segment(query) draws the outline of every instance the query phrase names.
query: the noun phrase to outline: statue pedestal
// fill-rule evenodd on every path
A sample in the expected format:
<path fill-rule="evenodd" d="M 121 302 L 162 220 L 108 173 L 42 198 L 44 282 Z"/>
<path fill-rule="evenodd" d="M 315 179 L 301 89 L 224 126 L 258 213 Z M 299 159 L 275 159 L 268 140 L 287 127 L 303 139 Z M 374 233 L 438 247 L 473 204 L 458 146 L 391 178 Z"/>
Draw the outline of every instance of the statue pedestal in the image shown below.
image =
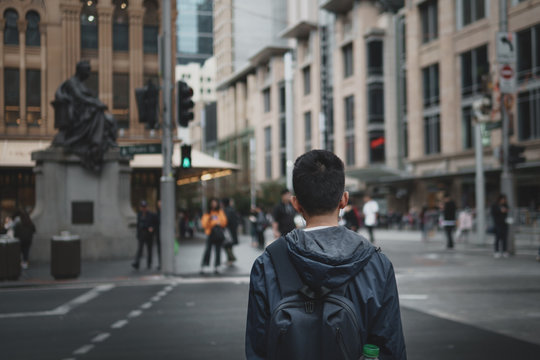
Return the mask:
<path fill-rule="evenodd" d="M 36 183 L 36 206 L 31 216 L 37 229 L 30 253 L 32 260 L 49 261 L 51 254 L 51 239 L 53 235 L 58 235 L 63 231 L 68 231 L 81 237 L 81 257 L 86 260 L 134 257 L 137 243 L 135 234 L 136 216 L 130 205 L 130 173 L 129 160 L 121 156 L 118 149 L 111 149 L 105 154 L 101 173 L 94 173 L 82 167 L 79 157 L 66 153 L 63 148 L 49 148 L 32 153 L 32 159 L 36 161 L 35 173 Z"/>

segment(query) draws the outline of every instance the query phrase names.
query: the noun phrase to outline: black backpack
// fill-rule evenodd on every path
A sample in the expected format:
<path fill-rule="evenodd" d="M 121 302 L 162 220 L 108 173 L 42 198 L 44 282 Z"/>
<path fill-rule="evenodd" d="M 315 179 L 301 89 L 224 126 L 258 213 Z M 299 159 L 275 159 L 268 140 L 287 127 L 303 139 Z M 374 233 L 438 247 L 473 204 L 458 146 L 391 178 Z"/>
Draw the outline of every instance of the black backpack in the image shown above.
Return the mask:
<path fill-rule="evenodd" d="M 268 330 L 267 359 L 294 360 L 308 359 L 357 360 L 361 357 L 363 344 L 358 324 L 359 318 L 355 305 L 345 295 L 348 283 L 336 289 L 329 289 L 323 286 L 319 289 L 312 289 L 303 283 L 290 260 L 286 240 L 282 237 L 267 247 L 276 273 L 281 295 L 281 299 L 272 311 Z"/>

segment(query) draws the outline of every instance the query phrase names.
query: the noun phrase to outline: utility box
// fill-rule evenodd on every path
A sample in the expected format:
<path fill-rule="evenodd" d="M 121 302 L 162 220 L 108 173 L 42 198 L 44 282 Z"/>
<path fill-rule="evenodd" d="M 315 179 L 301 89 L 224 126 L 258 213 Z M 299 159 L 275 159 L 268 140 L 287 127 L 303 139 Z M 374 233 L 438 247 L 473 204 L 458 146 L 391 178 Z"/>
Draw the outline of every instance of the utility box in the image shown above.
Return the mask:
<path fill-rule="evenodd" d="M 62 232 L 62 234 L 58 236 L 53 236 L 51 240 L 51 274 L 56 280 L 76 278 L 80 275 L 81 269 L 81 243 L 80 236 L 72 234 L 68 232 Z"/>
<path fill-rule="evenodd" d="M 18 239 L 10 237 L 6 235 L 0 235 L 0 280 L 16 280 L 20 277 L 21 271 L 20 256 L 20 242 Z"/>

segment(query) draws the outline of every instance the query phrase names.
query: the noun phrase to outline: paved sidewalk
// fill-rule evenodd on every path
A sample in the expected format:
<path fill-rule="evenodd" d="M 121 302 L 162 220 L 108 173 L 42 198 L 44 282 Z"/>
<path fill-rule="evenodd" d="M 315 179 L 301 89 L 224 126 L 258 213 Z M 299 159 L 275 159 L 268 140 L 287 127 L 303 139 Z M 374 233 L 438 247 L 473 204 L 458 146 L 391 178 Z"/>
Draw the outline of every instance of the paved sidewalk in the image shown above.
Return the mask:
<path fill-rule="evenodd" d="M 76 279 L 57 281 L 50 275 L 50 264 L 46 263 L 38 264 L 31 264 L 30 268 L 23 271 L 18 281 L 0 281 L 0 287 L 10 287 L 55 284 L 64 284 L 109 281 L 147 281 L 164 279 L 162 272 L 155 269 L 146 270 L 143 266 L 138 272 L 131 267 L 132 257 L 126 259 L 116 260 L 90 261 L 83 261 L 81 265 L 81 276 Z M 414 247 L 419 252 L 445 252 L 445 238 L 442 232 L 437 233 L 426 243 L 422 243 L 420 231 L 394 230 L 375 229 L 376 245 L 381 247 L 387 253 L 398 253 L 402 247 Z M 181 241 L 174 259 L 176 260 L 174 275 L 185 277 L 200 276 L 200 266 L 205 244 L 205 238 L 203 234 L 197 234 L 194 239 Z M 226 266 L 226 254 L 222 251 L 222 270 L 220 276 L 248 276 L 254 261 L 262 252 L 251 245 L 251 237 L 247 235 L 240 235 L 239 244 L 233 248 L 238 261 L 231 266 Z M 491 258 L 492 250 L 492 238 L 488 236 L 485 244 L 475 244 L 472 234 L 469 243 L 456 243 L 455 254 L 476 254 L 486 258 Z M 527 241 L 518 241 L 516 245 L 516 258 L 533 259 L 536 255 L 538 245 Z M 272 232 L 268 230 L 266 234 L 267 243 L 272 241 Z M 390 258 L 395 261 L 395 265 L 399 268 L 399 259 Z M 204 276 L 216 276 L 211 273 Z M 153 263 L 157 265 L 156 258 Z"/>

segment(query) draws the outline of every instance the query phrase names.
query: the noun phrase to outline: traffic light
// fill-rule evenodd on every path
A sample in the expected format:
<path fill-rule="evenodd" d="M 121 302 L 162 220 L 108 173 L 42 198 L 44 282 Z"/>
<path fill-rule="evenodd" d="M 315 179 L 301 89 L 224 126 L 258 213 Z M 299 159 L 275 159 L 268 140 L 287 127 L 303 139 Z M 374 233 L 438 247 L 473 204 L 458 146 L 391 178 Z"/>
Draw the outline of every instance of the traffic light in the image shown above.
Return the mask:
<path fill-rule="evenodd" d="M 146 123 L 146 129 L 153 129 L 157 128 L 158 122 L 159 89 L 150 79 L 145 87 L 135 89 L 135 93 L 137 105 L 139 116 L 139 122 Z"/>
<path fill-rule="evenodd" d="M 180 167 L 183 169 L 189 169 L 192 167 L 191 152 L 191 145 L 182 145 L 181 148 L 181 162 Z"/>
<path fill-rule="evenodd" d="M 193 93 L 193 89 L 187 85 L 184 81 L 178 81 L 177 85 L 178 97 L 178 122 L 181 127 L 188 127 L 190 121 L 194 119 L 193 111 L 194 103 L 192 100 Z"/>
<path fill-rule="evenodd" d="M 523 155 L 524 150 L 525 152 L 525 147 L 523 146 L 515 145 L 511 144 L 509 145 L 508 154 L 508 164 L 513 167 L 518 164 L 526 161 L 526 159 Z"/>

